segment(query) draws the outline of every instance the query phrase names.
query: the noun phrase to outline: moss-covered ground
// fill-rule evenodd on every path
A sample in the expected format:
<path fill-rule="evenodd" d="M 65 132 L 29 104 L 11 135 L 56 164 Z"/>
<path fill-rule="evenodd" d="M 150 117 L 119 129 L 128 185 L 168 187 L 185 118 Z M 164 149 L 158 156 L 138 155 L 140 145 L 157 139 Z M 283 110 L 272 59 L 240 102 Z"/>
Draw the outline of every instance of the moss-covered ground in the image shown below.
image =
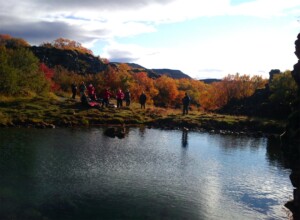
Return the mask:
<path fill-rule="evenodd" d="M 74 100 L 66 97 L 58 97 L 53 95 L 46 97 L 39 97 L 41 96 L 17 98 L 0 97 L 0 127 L 34 127 L 41 128 L 95 126 L 117 125 L 124 124 L 127 126 L 134 126 L 145 125 L 151 127 L 155 127 L 169 129 L 177 129 L 206 130 L 214 132 L 230 132 L 264 134 L 279 134 L 283 132 L 287 122 L 263 118 L 258 118 L 243 116 L 223 115 L 195 110 L 190 111 L 188 115 L 182 115 L 181 109 L 160 108 L 148 105 L 145 109 L 140 109 L 139 103 L 132 103 L 130 107 L 112 108 L 93 107 L 95 108 L 84 107 L 80 102 L 78 98 Z M 110 101 L 115 104 L 115 100 Z"/>

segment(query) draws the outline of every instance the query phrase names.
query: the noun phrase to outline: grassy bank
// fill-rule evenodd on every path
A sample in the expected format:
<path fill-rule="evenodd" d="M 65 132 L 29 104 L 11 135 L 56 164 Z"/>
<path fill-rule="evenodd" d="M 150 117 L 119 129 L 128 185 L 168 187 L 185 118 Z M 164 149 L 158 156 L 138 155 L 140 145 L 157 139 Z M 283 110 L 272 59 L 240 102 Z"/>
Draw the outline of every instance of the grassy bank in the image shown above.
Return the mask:
<path fill-rule="evenodd" d="M 89 108 L 82 106 L 78 99 L 74 100 L 66 97 L 57 97 L 53 95 L 49 97 L 38 97 L 40 96 L 21 98 L 14 98 L 0 97 L 0 127 L 35 127 L 39 128 L 70 127 L 90 126 L 113 125 L 125 124 L 127 126 L 145 125 L 151 127 L 155 127 L 167 129 L 175 129 L 186 128 L 194 130 L 205 130 L 215 132 L 226 132 L 266 134 L 281 134 L 284 130 L 285 122 L 270 119 L 254 118 L 243 116 L 234 116 L 209 113 L 196 110 L 190 111 L 189 115 L 182 116 L 180 109 L 171 109 L 159 108 L 152 106 L 146 106 L 146 109 L 140 109 L 139 103 L 134 103 L 129 107 L 123 107 L 119 109 L 115 108 Z M 112 103 L 116 102 L 114 99 Z"/>

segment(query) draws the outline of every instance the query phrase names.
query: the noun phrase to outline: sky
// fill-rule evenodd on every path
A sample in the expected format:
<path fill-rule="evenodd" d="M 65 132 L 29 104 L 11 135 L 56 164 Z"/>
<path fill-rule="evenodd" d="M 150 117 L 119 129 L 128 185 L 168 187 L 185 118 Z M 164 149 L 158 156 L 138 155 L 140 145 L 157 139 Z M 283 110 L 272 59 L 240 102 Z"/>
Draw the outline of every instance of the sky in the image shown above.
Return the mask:
<path fill-rule="evenodd" d="M 14 37 L 23 38 L 32 45 L 39 45 L 45 42 L 51 42 L 60 37 L 77 41 L 87 48 L 92 50 L 95 56 L 108 59 L 112 62 L 124 62 L 135 63 L 149 69 L 163 68 L 180 70 L 195 79 L 216 78 L 222 78 L 229 74 L 236 74 L 259 75 L 267 79 L 271 69 L 278 69 L 284 71 L 293 69 L 293 65 L 297 62 L 294 43 L 300 30 L 300 0 L 294 0 L 136 0 L 8 0 L 0 0 L 0 34 L 8 34 Z"/>

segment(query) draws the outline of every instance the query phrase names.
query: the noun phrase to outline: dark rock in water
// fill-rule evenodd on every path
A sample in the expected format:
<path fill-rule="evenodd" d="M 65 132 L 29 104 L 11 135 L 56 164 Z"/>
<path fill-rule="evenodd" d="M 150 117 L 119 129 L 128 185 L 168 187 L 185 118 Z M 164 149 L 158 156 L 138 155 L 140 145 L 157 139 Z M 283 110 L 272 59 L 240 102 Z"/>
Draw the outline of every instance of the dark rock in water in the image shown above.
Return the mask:
<path fill-rule="evenodd" d="M 109 137 L 115 138 L 116 134 L 116 129 L 112 127 L 111 128 L 107 128 L 104 132 L 105 135 Z"/>
<path fill-rule="evenodd" d="M 126 127 L 122 126 L 120 127 L 112 127 L 108 128 L 104 131 L 104 135 L 108 136 L 109 137 L 113 138 L 117 137 L 121 139 L 122 138 L 124 138 L 126 133 L 125 128 Z"/>

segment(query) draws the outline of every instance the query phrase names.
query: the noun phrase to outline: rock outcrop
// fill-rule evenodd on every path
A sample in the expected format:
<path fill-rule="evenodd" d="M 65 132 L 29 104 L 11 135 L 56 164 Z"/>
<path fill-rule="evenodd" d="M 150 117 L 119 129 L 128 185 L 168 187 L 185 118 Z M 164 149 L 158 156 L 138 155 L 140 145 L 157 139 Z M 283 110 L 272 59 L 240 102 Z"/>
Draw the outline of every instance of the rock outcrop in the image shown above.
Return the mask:
<path fill-rule="evenodd" d="M 73 71 L 80 74 L 95 74 L 101 71 L 106 70 L 104 69 L 108 66 L 102 62 L 99 58 L 87 53 L 82 53 L 78 51 L 74 50 L 63 50 L 52 47 L 51 48 L 45 47 L 40 47 L 34 46 L 29 48 L 39 60 L 44 63 L 51 68 L 58 65 L 63 67 L 70 71 Z"/>
<path fill-rule="evenodd" d="M 286 206 L 292 211 L 294 220 L 300 219 L 300 59 L 300 33 L 299 33 L 295 42 L 295 46 L 296 50 L 295 53 L 299 61 L 294 66 L 292 73 L 292 75 L 298 86 L 298 91 L 297 98 L 292 104 L 292 113 L 289 115 L 288 122 L 285 133 L 282 135 L 283 147 L 286 157 L 290 164 L 292 171 L 290 176 L 291 182 L 294 188 L 293 195 L 293 200 L 288 202 Z"/>

